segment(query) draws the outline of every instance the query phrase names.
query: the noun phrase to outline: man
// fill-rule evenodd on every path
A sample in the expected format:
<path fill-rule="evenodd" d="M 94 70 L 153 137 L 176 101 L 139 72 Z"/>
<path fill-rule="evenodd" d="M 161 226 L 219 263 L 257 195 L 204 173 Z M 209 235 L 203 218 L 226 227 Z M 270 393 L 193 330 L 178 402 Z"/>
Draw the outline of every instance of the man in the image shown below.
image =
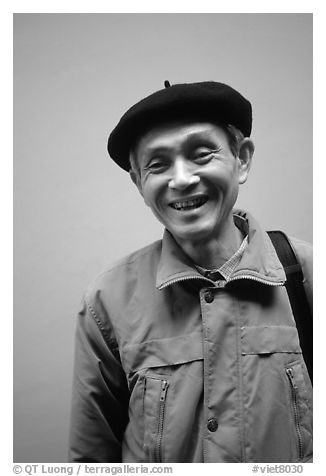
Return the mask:
<path fill-rule="evenodd" d="M 75 376 L 72 415 L 70 456 L 72 461 L 103 462 L 304 462 L 312 460 L 312 388 L 302 355 L 294 318 L 285 287 L 285 273 L 268 236 L 249 213 L 233 210 L 240 185 L 247 181 L 254 150 L 251 134 L 252 116 L 251 103 L 228 85 L 214 82 L 190 84 L 169 85 L 141 101 L 127 111 L 110 135 L 108 149 L 112 159 L 129 174 L 147 204 L 165 228 L 163 239 L 133 253 L 105 272 L 89 287 L 77 322 Z M 306 292 L 311 303 L 311 247 L 302 241 L 291 240 L 304 271 Z"/>

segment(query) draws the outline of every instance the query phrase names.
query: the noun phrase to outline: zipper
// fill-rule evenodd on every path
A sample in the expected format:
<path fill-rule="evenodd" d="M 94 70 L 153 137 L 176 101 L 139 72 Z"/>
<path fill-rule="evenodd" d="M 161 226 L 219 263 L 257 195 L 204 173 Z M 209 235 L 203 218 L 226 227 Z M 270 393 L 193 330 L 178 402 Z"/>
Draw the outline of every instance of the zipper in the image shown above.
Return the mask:
<path fill-rule="evenodd" d="M 264 279 L 249 275 L 241 275 L 232 278 L 228 281 L 225 283 L 242 279 L 247 279 L 255 281 L 264 284 L 272 286 L 283 286 L 285 283 L 285 281 L 272 282 Z M 163 284 L 159 287 L 160 290 L 170 285 L 180 282 L 192 279 L 197 279 L 206 281 L 215 286 L 217 286 L 215 282 L 203 276 L 194 275 L 192 276 L 188 276 L 180 278 L 175 278 L 175 279 Z"/>
<path fill-rule="evenodd" d="M 168 386 L 168 381 L 163 380 L 161 386 L 160 396 L 159 401 L 159 406 L 158 427 L 156 443 L 154 450 L 154 462 L 162 462 L 162 456 L 161 451 L 163 435 L 165 408 L 166 398 Z"/>
<path fill-rule="evenodd" d="M 297 398 L 297 386 L 295 382 L 293 370 L 290 366 L 289 368 L 286 368 L 286 373 L 290 383 L 293 406 L 294 412 L 294 419 L 298 441 L 299 455 L 299 460 L 302 460 L 303 456 L 303 439 L 302 437 L 300 424 L 299 413 Z"/>
<path fill-rule="evenodd" d="M 211 280 L 203 276 L 198 275 L 194 275 L 192 276 L 188 276 L 174 279 L 161 285 L 158 289 L 163 289 L 168 286 L 174 284 L 178 282 L 180 282 L 193 279 L 201 280 L 205 280 L 206 281 L 210 284 L 215 284 L 214 281 Z"/>
<path fill-rule="evenodd" d="M 265 279 L 249 275 L 242 275 L 238 276 L 231 278 L 228 282 L 234 281 L 242 279 L 247 279 L 251 280 L 264 284 L 272 286 L 283 286 L 285 283 L 285 281 L 281 281 L 275 282 L 269 281 Z"/>

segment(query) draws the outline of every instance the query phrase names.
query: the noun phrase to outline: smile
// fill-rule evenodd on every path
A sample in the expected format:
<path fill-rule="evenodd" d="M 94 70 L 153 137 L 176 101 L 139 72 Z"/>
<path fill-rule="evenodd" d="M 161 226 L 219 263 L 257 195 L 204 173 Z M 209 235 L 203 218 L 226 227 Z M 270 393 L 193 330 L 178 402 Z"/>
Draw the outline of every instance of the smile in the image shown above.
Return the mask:
<path fill-rule="evenodd" d="M 169 204 L 169 206 L 176 210 L 181 211 L 187 211 L 192 210 L 198 208 L 202 206 L 208 201 L 208 197 L 202 196 L 200 197 L 194 198 L 192 199 L 174 202 Z"/>

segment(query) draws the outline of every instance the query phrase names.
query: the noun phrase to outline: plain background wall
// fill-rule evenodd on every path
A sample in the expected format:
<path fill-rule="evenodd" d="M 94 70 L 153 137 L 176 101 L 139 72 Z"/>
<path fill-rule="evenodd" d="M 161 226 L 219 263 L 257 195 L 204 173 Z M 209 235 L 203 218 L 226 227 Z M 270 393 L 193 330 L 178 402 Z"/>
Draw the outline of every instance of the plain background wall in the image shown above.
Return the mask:
<path fill-rule="evenodd" d="M 312 14 L 14 14 L 14 462 L 66 462 L 67 455 L 75 318 L 84 291 L 90 281 L 108 265 L 128 253 L 161 237 L 162 228 L 144 205 L 129 177 L 107 157 L 106 146 L 108 133 L 129 106 L 162 86 L 166 78 L 172 83 L 213 80 L 229 83 L 252 101 L 254 118 L 252 135 L 256 148 L 251 174 L 247 183 L 241 187 L 238 205 L 251 211 L 266 229 L 282 229 L 291 235 L 312 241 Z"/>

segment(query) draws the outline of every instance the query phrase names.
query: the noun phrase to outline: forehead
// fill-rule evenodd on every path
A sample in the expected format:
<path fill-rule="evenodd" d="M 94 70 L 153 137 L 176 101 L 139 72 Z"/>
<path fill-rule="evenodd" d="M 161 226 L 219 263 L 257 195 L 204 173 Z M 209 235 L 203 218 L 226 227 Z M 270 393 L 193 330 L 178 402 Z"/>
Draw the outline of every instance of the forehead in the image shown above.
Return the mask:
<path fill-rule="evenodd" d="M 173 148 L 178 147 L 189 140 L 195 139 L 210 140 L 216 142 L 226 139 L 226 133 L 221 127 L 209 122 L 175 122 L 157 126 L 151 129 L 139 139 L 136 148 L 136 152 L 146 153 L 148 151 L 159 148 Z"/>

